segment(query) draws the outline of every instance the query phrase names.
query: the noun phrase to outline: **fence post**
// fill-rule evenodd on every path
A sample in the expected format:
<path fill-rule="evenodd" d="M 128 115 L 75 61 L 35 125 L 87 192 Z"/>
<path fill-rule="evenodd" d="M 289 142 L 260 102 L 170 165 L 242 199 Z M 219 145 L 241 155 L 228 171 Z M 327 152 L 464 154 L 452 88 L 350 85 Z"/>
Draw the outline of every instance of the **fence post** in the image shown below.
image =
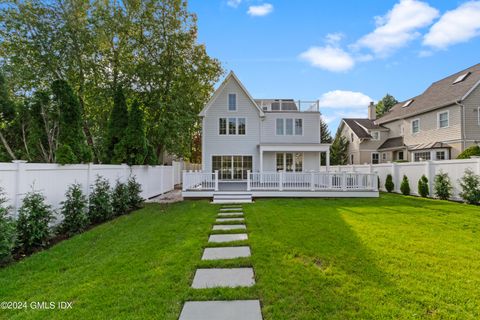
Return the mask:
<path fill-rule="evenodd" d="M 341 187 L 342 185 L 342 190 L 345 191 L 347 190 L 346 172 L 344 170 L 342 173 L 342 180 Z"/>
<path fill-rule="evenodd" d="M 279 191 L 283 191 L 283 171 L 280 171 L 279 174 Z"/>
<path fill-rule="evenodd" d="M 215 191 L 218 191 L 219 190 L 218 175 L 218 170 L 216 170 L 214 171 L 215 187 Z"/>
<path fill-rule="evenodd" d="M 86 196 L 88 200 L 90 195 L 92 180 L 93 168 L 93 163 L 91 162 L 87 164 L 87 170 L 86 187 Z"/>
<path fill-rule="evenodd" d="M 433 179 L 432 170 L 433 166 L 433 162 L 430 160 L 429 160 L 425 162 L 425 176 L 427 177 L 428 181 L 428 185 L 429 193 L 432 194 Z"/>
<path fill-rule="evenodd" d="M 251 183 L 250 170 L 247 170 L 247 191 L 250 191 L 251 189 Z"/>
<path fill-rule="evenodd" d="M 394 183 L 394 191 L 398 193 L 400 189 L 399 189 L 398 172 L 397 163 L 393 162 L 391 164 L 391 169 L 392 179 Z"/>
<path fill-rule="evenodd" d="M 186 179 L 185 179 L 186 177 L 186 170 L 183 170 L 182 173 L 182 191 L 186 191 L 186 183 L 185 185 Z"/>
<path fill-rule="evenodd" d="M 16 179 L 15 177 L 16 183 L 15 191 L 14 206 L 14 214 L 16 219 L 18 216 L 18 211 L 20 207 L 20 201 L 21 195 L 25 193 L 26 186 L 26 182 L 23 180 L 25 179 L 26 165 L 27 161 L 23 160 L 13 160 L 12 162 L 16 164 Z"/>
<path fill-rule="evenodd" d="M 314 174 L 313 172 L 314 171 L 310 172 L 310 190 L 313 191 L 315 190 L 314 179 Z"/>

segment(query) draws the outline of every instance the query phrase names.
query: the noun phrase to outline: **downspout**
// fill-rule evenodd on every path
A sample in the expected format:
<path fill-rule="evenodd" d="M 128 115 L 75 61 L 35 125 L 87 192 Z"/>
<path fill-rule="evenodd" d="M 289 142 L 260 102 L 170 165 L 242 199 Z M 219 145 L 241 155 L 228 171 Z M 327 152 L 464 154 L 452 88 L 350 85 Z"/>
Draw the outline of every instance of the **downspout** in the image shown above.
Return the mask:
<path fill-rule="evenodd" d="M 455 104 L 461 107 L 461 127 L 462 145 L 462 153 L 465 149 L 466 145 L 466 139 L 465 120 L 465 108 L 464 104 L 460 103 L 462 102 L 462 100 L 459 100 L 455 101 Z"/>

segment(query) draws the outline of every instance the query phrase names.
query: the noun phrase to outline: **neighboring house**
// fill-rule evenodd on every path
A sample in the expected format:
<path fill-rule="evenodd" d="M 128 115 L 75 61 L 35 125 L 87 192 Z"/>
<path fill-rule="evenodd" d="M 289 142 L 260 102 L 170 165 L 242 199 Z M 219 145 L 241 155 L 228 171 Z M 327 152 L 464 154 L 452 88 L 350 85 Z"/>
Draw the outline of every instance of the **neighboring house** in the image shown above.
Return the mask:
<path fill-rule="evenodd" d="M 330 144 L 321 144 L 320 114 L 317 101 L 304 103 L 290 99 L 253 99 L 234 73 L 230 72 L 201 112 L 202 124 L 202 168 L 204 172 L 213 172 L 218 170 L 220 180 L 227 181 L 247 180 L 247 171 L 256 172 L 275 172 L 279 171 L 296 172 L 319 171 L 321 164 L 320 160 L 322 151 L 328 155 Z"/>
<path fill-rule="evenodd" d="M 419 95 L 397 104 L 387 113 L 378 119 L 375 118 L 375 111 L 373 103 L 369 106 L 369 117 L 365 119 L 343 119 L 339 128 L 341 134 L 349 140 L 349 164 L 380 163 L 396 161 L 446 160 L 455 158 L 465 149 L 480 142 L 480 63 L 465 70 L 456 73 L 432 84 L 426 91 Z"/>

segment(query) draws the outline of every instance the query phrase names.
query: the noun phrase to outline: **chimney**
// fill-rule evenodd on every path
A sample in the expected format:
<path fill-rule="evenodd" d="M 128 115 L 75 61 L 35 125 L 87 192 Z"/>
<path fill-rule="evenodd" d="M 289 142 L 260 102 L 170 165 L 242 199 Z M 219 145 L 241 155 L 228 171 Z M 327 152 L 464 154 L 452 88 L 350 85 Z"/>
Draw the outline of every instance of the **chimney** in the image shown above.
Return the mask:
<path fill-rule="evenodd" d="M 368 119 L 371 120 L 376 120 L 376 110 L 374 102 L 370 102 L 370 105 L 368 107 Z"/>

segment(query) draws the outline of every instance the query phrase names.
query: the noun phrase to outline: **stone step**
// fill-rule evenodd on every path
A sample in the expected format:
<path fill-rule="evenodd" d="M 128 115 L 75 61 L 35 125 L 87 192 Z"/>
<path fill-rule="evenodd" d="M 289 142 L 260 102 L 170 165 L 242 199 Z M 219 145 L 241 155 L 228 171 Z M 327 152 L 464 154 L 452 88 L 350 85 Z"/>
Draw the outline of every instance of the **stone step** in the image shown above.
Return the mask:
<path fill-rule="evenodd" d="M 192 288 L 198 289 L 222 287 L 249 287 L 255 285 L 254 273 L 252 268 L 211 268 L 207 269 L 197 269 L 192 284 Z"/>
<path fill-rule="evenodd" d="M 222 243 L 236 241 L 248 240 L 248 235 L 243 233 L 241 234 L 218 234 L 210 235 L 209 238 L 208 242 L 213 243 Z"/>
<path fill-rule="evenodd" d="M 242 211 L 242 207 L 225 207 L 227 208 L 223 207 L 225 208 L 220 208 L 220 211 Z"/>
<path fill-rule="evenodd" d="M 243 224 L 237 224 L 233 225 L 234 224 L 230 225 L 214 225 L 212 229 L 213 230 L 230 230 L 241 229 L 245 230 L 246 228 L 247 227 Z"/>
<path fill-rule="evenodd" d="M 261 308 L 259 300 L 234 300 L 232 301 L 187 301 L 184 305 L 179 320 L 262 320 Z"/>
<path fill-rule="evenodd" d="M 205 248 L 202 256 L 202 260 L 212 260 L 231 259 L 247 257 L 251 256 L 250 246 L 237 246 L 235 247 L 227 247 L 209 248 Z"/>
<path fill-rule="evenodd" d="M 244 215 L 244 213 L 240 211 L 241 212 L 222 212 L 218 213 L 218 216 L 221 217 L 235 216 L 240 215 Z"/>
<path fill-rule="evenodd" d="M 243 222 L 246 220 L 243 218 L 217 218 L 215 222 L 217 223 L 226 222 Z"/>

